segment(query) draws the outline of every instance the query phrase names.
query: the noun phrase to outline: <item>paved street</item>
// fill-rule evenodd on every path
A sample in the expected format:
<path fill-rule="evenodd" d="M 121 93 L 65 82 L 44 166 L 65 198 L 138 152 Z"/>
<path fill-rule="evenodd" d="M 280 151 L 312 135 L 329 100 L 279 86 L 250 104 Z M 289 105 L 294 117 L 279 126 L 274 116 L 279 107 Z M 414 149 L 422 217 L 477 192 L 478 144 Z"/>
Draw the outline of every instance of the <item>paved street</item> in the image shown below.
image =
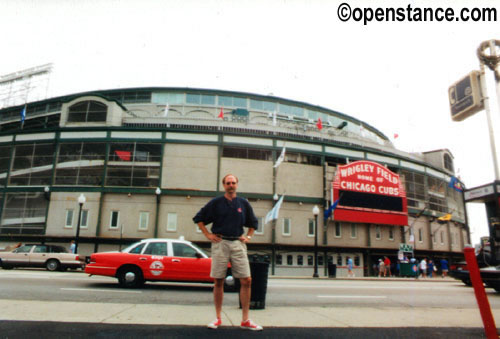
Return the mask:
<path fill-rule="evenodd" d="M 481 337 L 483 332 L 481 319 L 472 290 L 460 282 L 449 279 L 444 281 L 440 279 L 421 281 L 409 279 L 286 279 L 270 278 L 266 300 L 266 310 L 252 310 L 251 317 L 266 328 L 265 335 L 307 337 L 313 333 L 317 337 L 435 337 Z M 195 335 L 200 330 L 203 336 L 213 335 L 202 326 L 213 318 L 211 285 L 186 284 L 148 283 L 144 289 L 132 290 L 119 288 L 115 279 L 103 277 L 89 277 L 83 273 L 71 272 L 48 272 L 41 270 L 0 270 L 0 325 L 2 338 L 11 338 L 30 331 L 37 331 L 51 324 L 50 328 L 61 336 L 79 338 L 81 333 L 90 334 L 98 328 L 110 337 L 118 337 L 126 329 L 129 337 L 145 336 L 156 337 L 160 332 L 172 337 L 181 337 L 189 333 Z M 237 293 L 225 294 L 223 321 L 224 326 L 216 332 L 235 331 L 240 335 L 239 324 L 241 313 L 238 308 Z M 496 320 L 500 324 L 500 295 L 490 289 L 486 289 Z M 138 327 L 130 325 L 140 325 L 144 332 L 138 332 Z"/>

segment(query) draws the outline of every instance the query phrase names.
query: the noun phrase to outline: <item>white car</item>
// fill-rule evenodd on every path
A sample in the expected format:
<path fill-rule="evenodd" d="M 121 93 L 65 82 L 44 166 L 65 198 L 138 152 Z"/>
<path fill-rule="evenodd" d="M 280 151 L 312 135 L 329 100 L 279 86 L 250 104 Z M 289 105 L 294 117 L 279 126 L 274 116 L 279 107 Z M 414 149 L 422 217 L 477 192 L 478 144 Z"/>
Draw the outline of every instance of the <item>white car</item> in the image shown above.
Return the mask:
<path fill-rule="evenodd" d="M 68 268 L 83 268 L 85 265 L 84 258 L 80 258 L 78 254 L 69 253 L 64 247 L 55 245 L 37 244 L 26 244 L 15 249 L 9 252 L 0 252 L 0 266 L 4 269 L 11 269 L 15 267 L 44 267 L 50 271 L 64 270 Z"/>

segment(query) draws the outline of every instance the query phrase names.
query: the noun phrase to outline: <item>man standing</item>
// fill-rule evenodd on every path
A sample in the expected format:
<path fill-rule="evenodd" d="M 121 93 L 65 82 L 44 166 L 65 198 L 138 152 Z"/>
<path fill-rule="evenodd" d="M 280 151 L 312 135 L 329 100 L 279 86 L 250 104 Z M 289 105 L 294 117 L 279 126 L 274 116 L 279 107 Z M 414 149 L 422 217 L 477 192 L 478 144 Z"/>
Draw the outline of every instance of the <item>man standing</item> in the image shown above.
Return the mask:
<path fill-rule="evenodd" d="M 445 278 L 447 276 L 448 270 L 448 262 L 444 257 L 442 260 L 441 258 L 440 265 L 441 263 L 442 278 Z"/>
<path fill-rule="evenodd" d="M 76 254 L 75 253 L 76 249 L 76 245 L 74 240 L 72 240 L 70 244 L 70 253 Z"/>
<path fill-rule="evenodd" d="M 352 257 L 351 259 L 348 255 L 347 259 L 348 275 L 348 277 L 354 277 L 353 268 L 353 262 Z"/>
<path fill-rule="evenodd" d="M 384 263 L 385 269 L 384 276 L 388 275 L 389 277 L 393 276 L 391 274 L 391 263 L 390 259 L 386 256 L 384 256 Z"/>
<path fill-rule="evenodd" d="M 205 205 L 196 215 L 193 219 L 203 233 L 211 242 L 212 265 L 211 270 L 211 275 L 215 280 L 213 293 L 216 312 L 216 319 L 206 326 L 211 329 L 217 329 L 221 324 L 221 317 L 224 288 L 224 284 L 228 263 L 231 262 L 232 273 L 234 278 L 239 278 L 241 283 L 240 294 L 240 299 L 242 311 L 242 317 L 241 328 L 258 331 L 264 329 L 249 319 L 249 310 L 251 290 L 251 277 L 246 245 L 250 241 L 253 234 L 258 226 L 258 222 L 248 201 L 237 196 L 238 178 L 232 174 L 228 174 L 222 180 L 225 192 L 224 196 L 214 198 Z M 206 225 L 213 223 L 210 233 L 207 229 Z M 244 235 L 244 226 L 248 228 L 247 236 Z"/>
<path fill-rule="evenodd" d="M 425 258 L 423 258 L 419 265 L 420 271 L 422 275 L 423 278 L 426 278 L 427 276 L 427 264 Z"/>

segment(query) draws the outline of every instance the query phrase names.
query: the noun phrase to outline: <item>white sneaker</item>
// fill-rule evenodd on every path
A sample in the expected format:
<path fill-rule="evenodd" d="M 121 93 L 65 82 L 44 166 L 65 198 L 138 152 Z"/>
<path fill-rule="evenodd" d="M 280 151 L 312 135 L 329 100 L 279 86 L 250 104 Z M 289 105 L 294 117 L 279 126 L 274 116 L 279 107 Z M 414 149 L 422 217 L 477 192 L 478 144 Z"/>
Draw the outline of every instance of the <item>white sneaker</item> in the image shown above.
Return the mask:
<path fill-rule="evenodd" d="M 221 324 L 222 323 L 220 318 L 218 318 L 216 319 L 207 325 L 207 328 L 212 329 L 217 329 Z"/>
<path fill-rule="evenodd" d="M 263 329 L 263 327 L 254 323 L 252 320 L 249 319 L 241 323 L 241 328 L 244 329 L 255 331 L 262 331 Z"/>

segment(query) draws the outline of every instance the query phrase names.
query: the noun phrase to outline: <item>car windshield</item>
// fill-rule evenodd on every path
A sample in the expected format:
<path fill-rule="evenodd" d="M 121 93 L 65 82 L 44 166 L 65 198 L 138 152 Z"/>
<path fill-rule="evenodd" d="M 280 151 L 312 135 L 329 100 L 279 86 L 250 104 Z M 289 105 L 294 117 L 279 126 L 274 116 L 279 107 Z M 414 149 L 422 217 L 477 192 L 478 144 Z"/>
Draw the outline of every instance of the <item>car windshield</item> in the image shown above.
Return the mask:
<path fill-rule="evenodd" d="M 24 245 L 20 247 L 15 250 L 14 249 L 14 253 L 26 253 L 30 252 L 30 251 L 32 247 L 32 245 Z"/>

